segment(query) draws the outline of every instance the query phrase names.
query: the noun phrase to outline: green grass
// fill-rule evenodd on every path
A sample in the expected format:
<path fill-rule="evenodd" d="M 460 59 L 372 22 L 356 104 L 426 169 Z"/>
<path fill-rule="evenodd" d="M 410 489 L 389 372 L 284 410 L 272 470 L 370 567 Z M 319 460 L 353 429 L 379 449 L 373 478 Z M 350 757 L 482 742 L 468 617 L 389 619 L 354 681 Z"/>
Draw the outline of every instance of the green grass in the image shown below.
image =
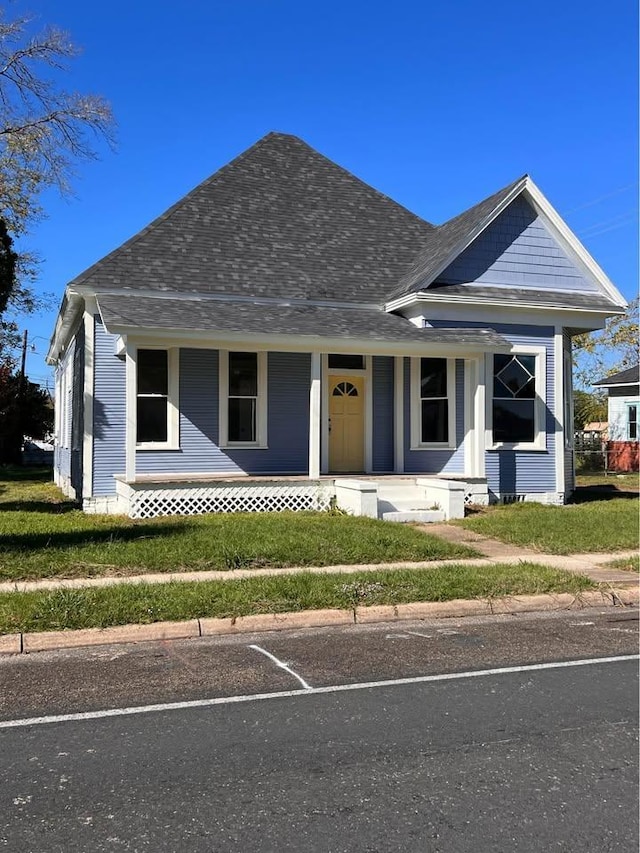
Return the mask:
<path fill-rule="evenodd" d="M 289 576 L 258 576 L 240 580 L 188 582 L 177 581 L 164 584 L 125 583 L 101 588 L 61 589 L 50 591 L 0 593 L 0 633 L 86 628 L 204 617 L 225 617 L 326 608 L 352 609 L 356 604 L 387 604 L 557 592 L 577 593 L 596 586 L 586 577 L 529 563 L 516 565 L 497 565 L 479 568 L 460 566 L 413 570 L 385 570 L 347 575 L 301 573 Z"/>
<path fill-rule="evenodd" d="M 624 557 L 608 562 L 605 564 L 607 568 L 614 568 L 631 572 L 640 572 L 640 560 L 637 554 L 636 556 Z"/>
<path fill-rule="evenodd" d="M 588 489 L 598 487 L 605 487 L 610 490 L 637 492 L 639 491 L 640 483 L 639 475 L 636 473 L 620 474 L 597 472 L 591 473 L 576 474 L 576 486 L 580 489 Z"/>
<path fill-rule="evenodd" d="M 478 555 L 471 549 L 445 542 L 411 527 L 364 518 L 324 513 L 287 513 L 219 514 L 185 517 L 173 516 L 137 522 L 125 517 L 84 515 L 48 481 L 49 472 L 33 472 L 28 479 L 10 471 L 0 475 L 0 579 L 9 580 L 107 575 L 129 575 L 150 571 L 159 572 L 266 567 L 317 566 L 360 563 L 367 564 L 469 557 Z"/>
<path fill-rule="evenodd" d="M 638 499 L 626 497 L 587 502 L 559 507 L 547 506 L 534 503 L 522 503 L 488 508 L 459 522 L 464 527 L 480 534 L 519 546 L 526 546 L 545 553 L 563 554 L 625 550 L 638 547 L 639 533 Z"/>

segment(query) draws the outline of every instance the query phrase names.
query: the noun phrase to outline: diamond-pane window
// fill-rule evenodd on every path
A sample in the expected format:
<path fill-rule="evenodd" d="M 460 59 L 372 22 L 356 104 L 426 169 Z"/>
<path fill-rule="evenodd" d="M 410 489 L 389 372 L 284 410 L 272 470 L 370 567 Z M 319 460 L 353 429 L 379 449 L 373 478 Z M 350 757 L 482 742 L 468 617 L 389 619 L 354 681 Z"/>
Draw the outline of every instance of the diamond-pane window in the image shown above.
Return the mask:
<path fill-rule="evenodd" d="M 494 359 L 493 382 L 493 442 L 509 444 L 534 442 L 536 434 L 536 357 L 532 355 L 515 355 L 495 354 Z"/>
<path fill-rule="evenodd" d="M 501 398 L 520 398 L 533 399 L 535 395 L 535 358 L 528 356 L 513 356 L 495 355 L 494 360 L 494 397 Z"/>

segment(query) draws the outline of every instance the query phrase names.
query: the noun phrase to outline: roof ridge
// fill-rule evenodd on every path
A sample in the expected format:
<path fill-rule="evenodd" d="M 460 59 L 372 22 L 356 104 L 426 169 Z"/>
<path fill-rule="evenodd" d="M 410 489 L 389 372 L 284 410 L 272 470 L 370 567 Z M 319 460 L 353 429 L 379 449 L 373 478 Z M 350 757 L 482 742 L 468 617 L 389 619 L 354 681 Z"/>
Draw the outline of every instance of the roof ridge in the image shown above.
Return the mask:
<path fill-rule="evenodd" d="M 277 134 L 277 132 L 272 132 L 276 135 L 282 135 L 296 140 L 315 154 L 333 167 L 338 169 L 385 201 L 390 202 L 396 207 L 410 215 L 422 224 L 426 225 L 435 230 L 437 226 L 420 216 L 388 195 L 367 182 L 348 169 L 332 160 L 326 155 L 316 149 L 303 139 L 292 134 Z"/>
<path fill-rule="evenodd" d="M 133 246 L 142 238 L 155 229 L 160 223 L 165 222 L 198 191 L 210 185 L 231 167 L 241 162 L 250 154 L 254 153 L 269 139 L 275 136 L 288 136 L 271 130 L 246 149 L 195 186 L 177 201 L 149 223 L 99 260 L 81 272 L 70 281 L 68 286 L 84 282 L 89 279 L 107 262 L 116 254 Z"/>
<path fill-rule="evenodd" d="M 250 146 L 199 183 L 144 227 L 109 252 L 99 260 L 75 276 L 67 285 L 71 286 L 86 283 L 115 256 L 129 249 L 160 225 L 168 220 L 179 210 L 197 193 L 219 182 L 231 168 L 236 166 L 255 153 L 268 142 L 274 139 L 294 140 L 297 144 L 307 149 L 332 168 L 338 170 L 376 196 L 412 217 L 416 222 L 435 230 L 434 225 L 369 184 L 310 145 L 301 137 L 280 131 L 269 131 Z"/>

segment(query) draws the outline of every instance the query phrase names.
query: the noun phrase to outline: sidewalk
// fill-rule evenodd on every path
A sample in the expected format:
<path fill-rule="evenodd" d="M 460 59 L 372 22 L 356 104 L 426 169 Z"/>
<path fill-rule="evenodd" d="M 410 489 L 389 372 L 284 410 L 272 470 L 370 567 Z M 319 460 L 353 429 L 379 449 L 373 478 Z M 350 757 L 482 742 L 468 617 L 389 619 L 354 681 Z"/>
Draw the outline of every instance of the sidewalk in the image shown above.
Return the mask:
<path fill-rule="evenodd" d="M 604 566 L 613 559 L 637 556 L 637 551 L 564 555 L 551 555 L 520 548 L 516 550 L 512 546 L 460 528 L 430 524 L 427 532 L 454 543 L 470 545 L 487 555 L 479 558 L 438 560 L 422 562 L 400 562 L 380 564 L 357 564 L 311 567 L 268 568 L 152 573 L 124 576 L 105 576 L 90 578 L 54 578 L 31 581 L 9 581 L 0 583 L 0 593 L 22 592 L 66 588 L 70 589 L 112 586 L 122 584 L 146 583 L 151 584 L 194 581 L 224 581 L 263 576 L 285 576 L 305 572 L 315 574 L 374 572 L 384 569 L 432 569 L 455 565 L 470 566 L 487 566 L 497 563 L 517 565 L 522 562 L 530 562 L 585 575 L 595 582 L 618 586 L 637 586 L 640 578 L 634 573 Z"/>

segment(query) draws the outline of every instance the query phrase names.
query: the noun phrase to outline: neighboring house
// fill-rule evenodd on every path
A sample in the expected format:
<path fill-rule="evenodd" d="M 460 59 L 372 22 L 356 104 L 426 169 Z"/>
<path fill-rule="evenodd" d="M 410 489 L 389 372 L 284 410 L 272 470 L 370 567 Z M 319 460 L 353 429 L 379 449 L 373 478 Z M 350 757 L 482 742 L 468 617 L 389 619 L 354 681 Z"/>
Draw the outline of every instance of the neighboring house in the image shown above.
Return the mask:
<path fill-rule="evenodd" d="M 621 472 L 639 471 L 639 451 L 638 414 L 640 407 L 640 366 L 636 365 L 620 372 L 616 373 L 594 383 L 595 387 L 606 388 L 608 392 L 608 440 L 606 444 L 606 470 Z"/>
<path fill-rule="evenodd" d="M 606 318 L 624 312 L 626 302 L 527 175 L 440 226 L 431 225 L 327 159 L 296 137 L 272 132 L 196 188 L 156 220 L 67 285 L 48 356 L 56 368 L 56 481 L 90 511 L 127 512 L 137 517 L 173 512 L 325 506 L 335 494 L 339 504 L 374 515 L 378 507 L 425 509 L 416 499 L 417 478 L 426 476 L 427 503 L 444 505 L 452 493 L 468 502 L 530 499 L 562 504 L 574 488 L 570 337 L 603 327 Z"/>

